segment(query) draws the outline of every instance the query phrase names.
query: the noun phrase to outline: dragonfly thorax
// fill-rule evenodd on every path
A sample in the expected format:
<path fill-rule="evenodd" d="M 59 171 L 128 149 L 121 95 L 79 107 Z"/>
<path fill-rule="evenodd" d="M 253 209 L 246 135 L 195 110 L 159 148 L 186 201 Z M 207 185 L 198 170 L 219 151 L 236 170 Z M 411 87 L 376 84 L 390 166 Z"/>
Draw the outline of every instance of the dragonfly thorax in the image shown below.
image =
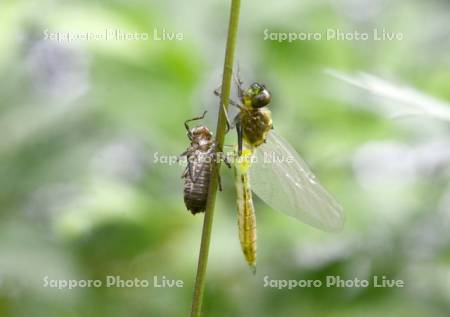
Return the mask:
<path fill-rule="evenodd" d="M 266 139 L 268 134 L 272 128 L 272 123 L 271 114 L 268 109 L 251 109 L 253 110 L 242 111 L 240 119 L 241 121 L 243 136 L 243 138 L 246 144 L 252 147 L 256 147 L 264 143 Z"/>
<path fill-rule="evenodd" d="M 191 140 L 191 145 L 194 146 L 202 148 L 205 147 L 210 147 L 211 143 L 213 139 L 213 136 L 210 130 L 205 126 L 199 126 L 197 127 L 191 128 L 188 133 L 188 136 Z"/>

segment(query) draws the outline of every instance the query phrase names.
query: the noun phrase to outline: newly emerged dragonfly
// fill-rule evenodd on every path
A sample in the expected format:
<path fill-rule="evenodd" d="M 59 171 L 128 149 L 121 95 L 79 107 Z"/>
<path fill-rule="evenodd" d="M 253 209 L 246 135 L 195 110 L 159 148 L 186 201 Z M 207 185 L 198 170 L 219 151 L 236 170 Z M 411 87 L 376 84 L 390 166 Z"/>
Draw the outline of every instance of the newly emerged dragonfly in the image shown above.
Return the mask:
<path fill-rule="evenodd" d="M 271 101 L 271 94 L 264 85 L 256 82 L 246 89 L 242 89 L 242 81 L 237 77 L 235 79 L 237 84 L 238 96 L 241 102 L 239 103 L 230 100 L 230 104 L 238 108 L 239 112 L 231 123 L 225 110 L 225 112 L 229 129 L 236 127 L 238 139 L 238 155 L 241 156 L 244 141 L 247 147 L 252 149 L 264 143 L 270 130 L 273 129 L 271 113 L 266 107 Z M 214 92 L 219 95 L 218 90 Z"/>
<path fill-rule="evenodd" d="M 237 199 L 239 235 L 242 250 L 247 261 L 254 272 L 256 265 L 256 220 L 252 198 L 252 191 L 271 207 L 314 227 L 327 231 L 338 231 L 343 227 L 344 217 L 342 208 L 336 200 L 322 186 L 292 146 L 272 129 L 272 120 L 269 111 L 265 108 L 271 101 L 270 93 L 264 85 L 255 82 L 247 89 L 242 89 L 242 83 L 238 78 L 237 82 L 240 104 L 230 100 L 230 104 L 236 106 L 240 110 L 230 127 L 236 126 L 238 134 L 238 143 L 237 158 L 235 162 L 235 179 Z"/>

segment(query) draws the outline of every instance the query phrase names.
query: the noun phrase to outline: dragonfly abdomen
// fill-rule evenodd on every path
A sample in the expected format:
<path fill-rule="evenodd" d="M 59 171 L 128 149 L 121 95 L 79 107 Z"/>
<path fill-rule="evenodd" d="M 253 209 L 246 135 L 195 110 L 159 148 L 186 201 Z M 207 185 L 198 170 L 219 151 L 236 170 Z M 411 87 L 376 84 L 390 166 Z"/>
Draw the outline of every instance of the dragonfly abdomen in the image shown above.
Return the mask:
<path fill-rule="evenodd" d="M 236 169 L 236 187 L 237 193 L 238 215 L 238 220 L 239 236 L 242 250 L 246 260 L 254 271 L 256 267 L 257 242 L 256 223 L 256 218 L 254 210 L 252 196 L 248 176 L 249 175 L 238 167 Z"/>
<path fill-rule="evenodd" d="M 184 178 L 185 179 L 184 188 L 184 201 L 187 209 L 191 211 L 194 214 L 205 211 L 211 172 L 212 163 L 214 152 L 209 150 L 208 152 L 200 154 L 197 153 L 189 156 L 188 157 L 189 164 L 187 174 Z"/>

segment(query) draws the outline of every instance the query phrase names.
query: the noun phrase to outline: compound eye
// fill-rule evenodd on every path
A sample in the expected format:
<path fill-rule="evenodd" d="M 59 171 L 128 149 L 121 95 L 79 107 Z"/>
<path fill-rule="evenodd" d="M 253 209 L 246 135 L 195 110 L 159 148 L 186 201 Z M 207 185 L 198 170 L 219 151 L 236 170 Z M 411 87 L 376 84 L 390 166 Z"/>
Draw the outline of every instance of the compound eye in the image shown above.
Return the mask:
<path fill-rule="evenodd" d="M 259 91 L 262 87 L 259 83 L 255 82 L 253 83 L 252 83 L 250 87 L 252 90 Z"/>
<path fill-rule="evenodd" d="M 253 98 L 253 106 L 256 108 L 261 108 L 267 106 L 271 101 L 271 96 L 268 90 L 266 89 L 264 89 L 257 95 Z"/>

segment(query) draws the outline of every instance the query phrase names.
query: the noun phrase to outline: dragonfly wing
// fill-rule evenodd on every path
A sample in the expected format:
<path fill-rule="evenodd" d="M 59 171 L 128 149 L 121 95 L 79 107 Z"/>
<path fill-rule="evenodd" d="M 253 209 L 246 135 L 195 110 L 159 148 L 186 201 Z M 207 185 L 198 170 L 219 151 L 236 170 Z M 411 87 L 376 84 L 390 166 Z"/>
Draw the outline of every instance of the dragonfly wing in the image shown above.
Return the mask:
<path fill-rule="evenodd" d="M 306 164 L 289 143 L 274 131 L 271 131 L 265 143 L 258 147 L 255 152 L 255 159 L 249 171 L 252 190 L 265 202 L 273 208 L 293 217 L 307 224 L 326 231 L 338 231 L 343 228 L 344 219 L 343 210 L 339 203 L 322 187 Z"/>

